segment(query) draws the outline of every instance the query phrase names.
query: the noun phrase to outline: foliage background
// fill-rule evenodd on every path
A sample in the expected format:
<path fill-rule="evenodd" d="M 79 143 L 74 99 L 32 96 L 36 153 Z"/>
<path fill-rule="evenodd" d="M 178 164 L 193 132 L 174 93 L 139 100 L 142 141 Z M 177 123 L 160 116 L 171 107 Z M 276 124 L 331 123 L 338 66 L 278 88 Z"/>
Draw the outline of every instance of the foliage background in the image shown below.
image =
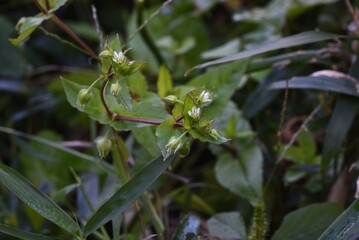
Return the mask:
<path fill-rule="evenodd" d="M 196 213 L 201 224 L 196 235 L 216 237 L 210 223 L 205 222 L 218 213 L 231 212 L 240 213 L 244 228 L 251 226 L 254 202 L 263 197 L 269 226 L 265 237 L 277 239 L 316 239 L 355 198 L 358 151 L 357 97 L 338 87 L 336 91 L 327 93 L 306 80 L 303 86 L 288 86 L 303 89 L 269 90 L 269 86 L 276 81 L 278 89 L 285 89 L 284 80 L 297 76 L 304 77 L 321 70 L 334 70 L 357 78 L 356 58 L 358 47 L 354 38 L 337 39 L 266 53 L 249 61 L 236 62 L 194 71 L 188 76 L 184 75 L 187 70 L 206 61 L 228 56 L 240 51 L 253 48 L 272 40 L 306 31 L 317 30 L 349 36 L 357 35 L 355 25 L 344 1 L 326 0 L 287 1 L 283 0 L 261 1 L 247 1 L 235 0 L 221 1 L 179 0 L 165 7 L 153 19 L 149 16 L 161 6 L 162 1 L 151 0 L 144 4 L 144 19 L 152 19 L 145 27 L 170 72 L 175 86 L 200 86 L 206 84 L 219 90 L 218 106 L 211 109 L 213 115 L 219 114 L 214 124 L 233 141 L 221 147 L 193 140 L 190 154 L 174 164 L 151 188 L 150 197 L 166 229 L 165 239 L 169 239 L 187 213 Z M 90 155 L 97 156 L 93 141 L 105 131 L 103 127 L 69 105 L 59 76 L 80 84 L 88 84 L 95 79 L 99 68 L 95 61 L 67 44 L 49 36 L 49 32 L 69 41 L 69 37 L 50 20 L 41 25 L 45 30 L 36 30 L 26 44 L 15 47 L 7 40 L 16 36 L 15 24 L 23 16 L 31 16 L 39 13 L 32 0 L 0 1 L 0 92 L 0 125 L 71 147 Z M 111 176 L 92 162 L 82 160 L 70 154 L 12 134 L 0 133 L 0 157 L 2 162 L 18 171 L 80 221 L 89 217 L 92 213 L 71 171 L 81 177 L 81 184 L 96 207 L 116 189 L 120 173 L 115 171 L 116 176 Z M 156 91 L 160 63 L 140 34 L 132 35 L 136 30 L 136 8 L 133 1 L 98 1 L 78 0 L 71 1 L 55 13 L 98 53 L 100 42 L 93 20 L 91 5 L 95 5 L 103 33 L 110 39 L 118 33 L 126 47 L 131 47 L 130 58 L 146 62 L 142 72 L 146 77 L 149 90 Z M 22 203 L 3 186 L 0 186 L 0 222 L 29 231 L 47 233 L 64 237 L 59 229 Z M 154 127 L 119 133 L 133 173 L 160 154 L 154 139 Z M 144 210 L 141 222 L 133 206 L 124 216 L 128 239 L 138 239 L 142 228 L 142 236 L 148 236 L 157 231 L 153 229 L 154 222 Z M 311 120 L 284 155 L 280 155 L 305 120 Z M 310 221 L 317 222 L 312 230 L 306 222 L 308 212 Z M 115 154 L 107 158 L 105 163 L 112 164 L 116 158 Z M 230 236 L 218 235 L 223 238 L 244 238 L 239 235 Z M 340 119 L 331 125 L 333 115 Z M 238 235 L 247 230 L 237 230 Z M 315 110 L 314 117 L 308 117 Z M 109 223 L 105 228 L 112 229 Z M 348 117 L 346 121 L 339 117 Z"/>

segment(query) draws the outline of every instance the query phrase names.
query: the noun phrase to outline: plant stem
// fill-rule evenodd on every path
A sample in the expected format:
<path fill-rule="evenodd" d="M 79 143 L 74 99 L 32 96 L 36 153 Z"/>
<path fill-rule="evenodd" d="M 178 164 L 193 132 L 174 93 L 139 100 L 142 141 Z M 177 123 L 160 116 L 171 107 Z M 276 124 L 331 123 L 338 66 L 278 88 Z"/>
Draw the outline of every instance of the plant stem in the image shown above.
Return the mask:
<path fill-rule="evenodd" d="M 135 122 L 149 124 L 154 125 L 158 125 L 162 124 L 163 120 L 154 119 L 150 119 L 130 116 L 122 116 L 116 113 L 111 112 L 111 111 L 108 106 L 105 97 L 105 91 L 109 80 L 107 79 L 106 78 L 101 87 L 101 100 L 105 108 L 107 114 L 109 118 L 113 119 L 111 120 L 122 121 Z M 175 122 L 174 125 L 174 126 L 181 127 L 182 125 L 183 124 L 179 122 Z"/>
<path fill-rule="evenodd" d="M 88 55 L 97 60 L 99 60 L 98 56 L 97 55 L 82 39 L 78 37 L 78 35 L 74 32 L 60 19 L 54 14 L 52 14 L 51 19 L 54 23 L 55 23 L 62 29 L 74 40 L 86 51 Z M 44 9 L 41 5 L 38 0 L 34 0 L 34 1 L 36 5 L 43 14 L 48 15 L 48 10 Z"/>

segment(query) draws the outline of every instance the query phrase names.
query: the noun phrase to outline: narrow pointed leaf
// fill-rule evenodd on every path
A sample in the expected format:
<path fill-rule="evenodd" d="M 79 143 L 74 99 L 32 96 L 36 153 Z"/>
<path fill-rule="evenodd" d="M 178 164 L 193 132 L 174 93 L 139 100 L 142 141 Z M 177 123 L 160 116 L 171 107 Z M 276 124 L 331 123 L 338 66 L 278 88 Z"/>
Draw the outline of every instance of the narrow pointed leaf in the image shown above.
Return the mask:
<path fill-rule="evenodd" d="M 0 232 L 2 232 L 17 238 L 27 240 L 59 240 L 59 238 L 43 235 L 29 232 L 25 231 L 12 227 L 1 224 L 0 225 Z"/>
<path fill-rule="evenodd" d="M 85 226 L 84 231 L 85 236 L 87 236 L 106 223 L 116 217 L 124 211 L 137 199 L 142 195 L 161 174 L 170 164 L 174 157 L 170 157 L 164 162 L 162 157 L 158 157 L 152 161 L 143 168 L 129 181 L 122 187 L 108 200 L 101 205 L 94 213 L 90 218 Z"/>
<path fill-rule="evenodd" d="M 359 199 L 357 199 L 332 223 L 318 239 L 321 240 L 336 239 L 355 240 L 359 238 Z M 322 214 L 323 212 L 319 213 Z"/>
<path fill-rule="evenodd" d="M 205 68 L 211 66 L 239 60 L 242 59 L 247 58 L 268 52 L 275 50 L 292 47 L 317 42 L 338 38 L 342 38 L 346 36 L 344 36 L 330 33 L 313 31 L 310 31 L 286 37 L 257 46 L 251 49 L 243 51 L 233 55 L 204 63 L 196 66 L 188 70 L 186 74 L 195 69 L 200 69 Z"/>
<path fill-rule="evenodd" d="M 359 93 L 358 91 L 359 87 L 359 83 L 347 79 L 341 78 L 336 78 L 324 76 L 312 77 L 314 76 L 309 76 L 305 77 L 295 77 L 291 78 L 288 82 L 288 88 L 303 89 L 312 89 L 326 91 L 335 92 L 344 94 L 352 96 L 359 97 Z M 270 85 L 270 89 L 286 89 L 286 81 L 273 82 L 275 83 Z"/>
<path fill-rule="evenodd" d="M 70 233 L 75 236 L 78 236 L 78 227 L 75 221 L 63 210 L 53 201 L 40 191 L 21 175 L 13 169 L 3 164 L 0 164 L 0 181 L 19 198 L 26 204 L 35 211 L 47 219 Z"/>
<path fill-rule="evenodd" d="M 338 153 L 345 138 L 350 128 L 358 110 L 359 106 L 359 99 L 354 97 L 348 96 L 338 96 L 329 124 L 326 130 L 326 134 L 323 147 L 323 158 L 321 166 L 321 170 L 324 172 L 330 164 L 330 163 L 334 156 Z M 351 67 L 349 72 L 349 76 L 355 79 L 359 79 L 359 59 L 358 57 Z"/>

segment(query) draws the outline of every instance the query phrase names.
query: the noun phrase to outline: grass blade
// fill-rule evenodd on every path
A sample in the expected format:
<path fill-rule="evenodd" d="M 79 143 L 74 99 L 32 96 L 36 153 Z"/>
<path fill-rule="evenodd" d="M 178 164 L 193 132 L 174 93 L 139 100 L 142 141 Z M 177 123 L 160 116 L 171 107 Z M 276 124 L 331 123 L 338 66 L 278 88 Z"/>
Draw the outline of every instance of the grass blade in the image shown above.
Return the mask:
<path fill-rule="evenodd" d="M 22 239 L 27 240 L 59 240 L 59 238 L 48 236 L 43 235 L 29 232 L 25 231 L 12 227 L 1 224 L 0 225 L 0 232 Z"/>
<path fill-rule="evenodd" d="M 311 89 L 341 93 L 347 95 L 359 97 L 359 94 L 357 90 L 359 84 L 344 78 L 338 78 L 323 76 L 313 77 L 315 76 L 307 76 L 305 77 L 295 77 L 291 78 L 288 82 L 288 88 L 303 89 Z M 275 83 L 270 85 L 270 89 L 286 89 L 286 81 L 273 82 Z"/>
<path fill-rule="evenodd" d="M 330 33 L 313 31 L 309 31 L 286 37 L 257 46 L 251 49 L 240 52 L 231 56 L 226 57 L 200 64 L 190 69 L 186 73 L 187 76 L 192 70 L 205 68 L 211 66 L 225 63 L 235 61 L 242 59 L 247 58 L 275 50 L 292 47 L 327 40 L 338 38 L 342 38 L 346 36 L 344 36 Z"/>
<path fill-rule="evenodd" d="M 42 216 L 70 233 L 75 236 L 79 235 L 78 231 L 78 227 L 74 220 L 63 210 L 53 201 L 40 191 L 34 186 L 25 178 L 13 169 L 3 164 L 0 164 L 0 181 L 20 199 L 31 208 Z"/>
<path fill-rule="evenodd" d="M 153 160 L 143 168 L 130 180 L 124 185 L 108 200 L 101 205 L 90 218 L 87 223 L 84 229 L 85 236 L 87 236 L 104 224 L 109 221 L 116 217 L 129 207 L 132 203 L 142 195 L 161 174 L 170 164 L 174 157 L 173 156 L 164 161 L 162 157 L 157 157 L 159 158 Z"/>

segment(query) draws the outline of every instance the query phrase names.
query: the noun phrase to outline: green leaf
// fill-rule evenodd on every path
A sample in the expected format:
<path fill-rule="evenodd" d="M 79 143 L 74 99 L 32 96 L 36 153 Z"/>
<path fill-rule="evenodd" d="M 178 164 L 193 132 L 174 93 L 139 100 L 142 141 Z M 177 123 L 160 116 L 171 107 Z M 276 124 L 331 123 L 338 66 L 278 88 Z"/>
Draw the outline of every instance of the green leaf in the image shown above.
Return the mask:
<path fill-rule="evenodd" d="M 19 198 L 26 204 L 35 211 L 47 219 L 70 233 L 75 236 L 79 236 L 78 227 L 74 220 L 63 210 L 54 202 L 43 193 L 40 191 L 21 175 L 19 173 L 3 164 L 0 164 L 0 181 Z"/>
<path fill-rule="evenodd" d="M 132 111 L 132 98 L 130 92 L 130 90 L 125 79 L 123 78 L 122 78 L 118 80 L 120 85 L 121 85 L 121 89 L 118 95 L 118 97 L 116 97 L 117 101 L 124 106 L 127 110 Z"/>
<path fill-rule="evenodd" d="M 224 213 L 221 213 L 217 214 L 211 218 L 207 221 L 207 225 L 210 235 L 216 237 L 222 238 L 237 239 L 246 239 L 246 234 L 247 236 L 245 225 L 241 215 L 239 212 L 228 212 Z"/>
<path fill-rule="evenodd" d="M 236 141 L 233 147 L 237 154 L 232 154 L 228 152 L 222 152 L 217 153 L 218 157 L 215 167 L 215 172 L 217 180 L 221 185 L 237 195 L 247 199 L 254 205 L 262 199 L 262 166 L 263 158 L 259 147 L 254 143 L 250 141 L 242 142 Z"/>
<path fill-rule="evenodd" d="M 167 147 L 166 147 L 172 137 L 178 138 L 179 139 L 178 146 L 179 144 L 178 149 L 180 149 L 185 145 L 188 140 L 188 137 L 184 136 L 183 135 L 183 131 L 180 129 L 182 128 L 174 127 L 174 120 L 171 118 L 169 118 L 164 120 L 162 124 L 158 126 L 157 131 L 156 129 L 157 144 L 160 149 L 164 159 L 167 159 L 170 155 L 174 153 L 175 149 L 171 149 Z"/>
<path fill-rule="evenodd" d="M 33 233 L 25 231 L 12 227 L 1 224 L 0 225 L 0 232 L 2 232 L 15 237 L 26 240 L 59 240 L 59 238 Z"/>
<path fill-rule="evenodd" d="M 122 52 L 122 47 L 120 38 L 118 34 L 116 34 L 116 36 L 108 45 L 111 50 L 118 52 Z"/>
<path fill-rule="evenodd" d="M 346 78 L 337 78 L 322 76 L 315 77 L 311 76 L 306 77 L 297 77 L 291 78 L 288 82 L 288 88 L 301 89 L 313 89 L 318 90 L 335 92 L 344 94 L 352 96 L 359 97 L 359 93 L 357 89 L 359 89 L 359 84 Z M 286 81 L 273 82 L 275 83 L 270 85 L 269 89 L 286 89 Z"/>
<path fill-rule="evenodd" d="M 315 161 L 317 160 L 316 155 L 316 144 L 314 140 L 311 135 L 307 132 L 302 132 L 298 138 L 298 146 L 292 146 L 288 149 L 286 155 L 285 153 L 285 158 L 293 161 L 298 163 L 307 164 L 319 164 L 319 163 Z"/>
<path fill-rule="evenodd" d="M 249 61 L 241 61 L 229 64 L 212 68 L 207 71 L 203 74 L 193 79 L 188 85 L 198 88 L 203 88 L 208 91 L 213 93 L 213 102 L 208 106 L 203 109 L 203 119 L 211 120 L 221 113 L 236 90 L 239 83 L 242 77 L 246 70 Z"/>
<path fill-rule="evenodd" d="M 87 236 L 106 223 L 116 217 L 124 211 L 137 199 L 142 195 L 161 174 L 170 164 L 174 157 L 169 157 L 165 162 L 162 157 L 158 158 L 153 160 L 148 164 L 144 167 L 124 185 L 111 197 L 98 208 L 93 214 L 90 218 L 85 226 L 84 231 L 85 236 Z"/>
<path fill-rule="evenodd" d="M 170 73 L 166 67 L 161 65 L 158 77 L 157 84 L 158 95 L 162 98 L 168 95 L 173 91 L 172 78 Z"/>
<path fill-rule="evenodd" d="M 336 239 L 340 239 L 353 240 L 358 239 L 359 235 L 359 199 L 356 199 L 336 220 L 332 223 L 318 239 L 319 240 Z M 320 215 L 326 212 L 321 212 Z M 312 221 L 312 219 L 309 220 Z"/>
<path fill-rule="evenodd" d="M 329 166 L 334 157 L 341 151 L 341 146 L 349 130 L 356 115 L 359 105 L 359 100 L 355 98 L 346 96 L 339 96 L 334 109 L 329 123 L 324 141 L 321 166 L 321 171 L 325 172 Z"/>
<path fill-rule="evenodd" d="M 337 204 L 333 203 L 322 203 L 320 204 L 313 204 L 297 210 L 290 213 L 285 217 L 281 226 L 274 235 L 272 239 L 275 240 L 315 240 L 319 237 L 323 230 L 327 228 L 342 211 L 341 207 Z M 337 239 L 335 238 L 324 238 L 327 239 Z"/>
<path fill-rule="evenodd" d="M 200 69 L 219 64 L 221 64 L 247 58 L 268 52 L 275 50 L 292 47 L 317 42 L 338 38 L 345 38 L 346 36 L 339 35 L 330 33 L 313 31 L 309 31 L 286 37 L 273 41 L 265 43 L 259 46 L 255 46 L 254 48 L 240 52 L 231 56 L 226 57 L 216 60 L 204 63 L 196 66 L 190 69 L 186 72 L 186 76 L 191 71 L 195 69 Z"/>
<path fill-rule="evenodd" d="M 157 145 L 156 137 L 154 132 L 153 129 L 154 128 L 148 127 L 144 128 L 138 129 L 133 129 L 133 133 L 136 140 L 141 144 L 143 148 L 147 150 L 147 152 L 151 154 L 152 157 L 156 157 L 160 155 L 161 153 Z"/>
<path fill-rule="evenodd" d="M 199 139 L 200 141 L 213 143 L 217 144 L 221 144 L 226 142 L 230 140 L 222 136 L 215 130 L 212 130 L 213 132 L 214 131 L 218 134 L 215 134 L 217 135 L 211 134 L 211 130 L 205 130 L 207 129 L 196 128 L 192 128 L 194 129 L 190 129 L 189 132 L 194 139 Z"/>
<path fill-rule="evenodd" d="M 48 0 L 49 4 L 49 9 L 47 9 L 46 2 L 46 0 L 39 0 L 40 5 L 46 10 L 47 10 L 49 14 L 50 13 L 54 12 L 64 5 L 65 5 L 68 0 Z"/>
<path fill-rule="evenodd" d="M 182 219 L 180 224 L 177 228 L 172 238 L 172 240 L 180 240 L 187 239 L 187 236 L 190 234 L 198 234 L 200 227 L 200 223 L 201 223 L 200 219 L 197 215 L 193 214 L 188 214 Z"/>
<path fill-rule="evenodd" d="M 18 22 L 16 26 L 16 30 L 17 30 L 19 35 L 17 38 L 9 39 L 12 44 L 16 46 L 23 42 L 26 38 L 30 36 L 33 31 L 40 25 L 42 24 L 42 22 L 52 17 L 50 16 L 52 15 L 45 15 L 41 13 L 40 13 L 33 17 L 22 17 Z"/>
<path fill-rule="evenodd" d="M 331 162 L 335 156 L 335 155 L 339 153 L 342 144 L 353 122 L 358 110 L 359 104 L 359 99 L 349 96 L 338 96 L 329 124 L 326 130 L 326 134 L 325 136 L 322 155 L 323 157 L 321 168 L 322 172 L 326 171 Z M 350 76 L 356 79 L 359 79 L 359 59 L 358 57 L 351 67 L 349 73 Z"/>
<path fill-rule="evenodd" d="M 105 109 L 102 103 L 100 95 L 100 90 L 96 88 L 92 88 L 93 97 L 85 107 L 81 107 L 76 104 L 78 92 L 82 89 L 88 88 L 86 87 L 67 80 L 63 79 L 62 81 L 67 98 L 69 102 L 73 107 L 78 109 L 79 111 L 87 113 L 89 117 L 101 123 L 110 125 L 117 130 L 130 130 L 134 128 L 149 126 L 151 124 L 125 121 L 113 121 L 108 117 Z M 110 90 L 108 87 L 105 97 L 110 110 L 122 116 L 144 118 L 152 120 L 162 120 L 171 116 L 165 111 L 163 101 L 153 93 L 146 92 L 140 102 L 134 102 L 132 111 L 128 111 L 123 105 L 118 104 L 117 100 L 110 95 Z"/>

